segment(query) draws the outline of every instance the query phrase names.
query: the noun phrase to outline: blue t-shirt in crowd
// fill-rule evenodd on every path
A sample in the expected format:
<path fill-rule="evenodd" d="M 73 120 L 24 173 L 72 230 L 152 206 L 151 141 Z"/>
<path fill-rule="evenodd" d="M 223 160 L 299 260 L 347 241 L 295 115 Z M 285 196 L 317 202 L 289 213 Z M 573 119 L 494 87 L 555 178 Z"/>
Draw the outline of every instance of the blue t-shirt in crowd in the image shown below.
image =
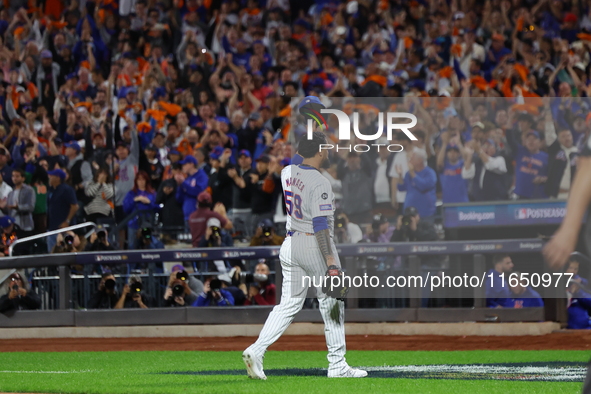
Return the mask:
<path fill-rule="evenodd" d="M 548 156 L 546 152 L 540 152 L 533 154 L 529 152 L 526 148 L 520 145 L 517 153 L 515 175 L 516 176 L 514 192 L 520 197 L 525 198 L 548 198 L 544 190 L 546 183 L 534 184 L 533 181 L 536 176 L 547 176 L 548 162 Z"/>
<path fill-rule="evenodd" d="M 66 221 L 72 205 L 77 205 L 77 199 L 74 189 L 68 185 L 63 183 L 54 188 L 49 186 L 47 197 L 48 230 L 55 230 L 59 228 L 61 224 Z"/>
<path fill-rule="evenodd" d="M 455 164 L 451 164 L 446 158 L 443 169 L 440 174 L 440 179 L 442 190 L 442 203 L 456 203 L 467 202 L 469 201 L 466 180 L 462 178 L 462 169 L 464 165 L 464 161 L 460 160 Z"/>
<path fill-rule="evenodd" d="M 425 167 L 423 170 L 415 172 L 415 177 L 412 178 L 409 170 L 405 175 L 403 184 L 398 184 L 398 190 L 407 192 L 404 205 L 405 209 L 412 206 L 416 208 L 420 216 L 424 218 L 434 216 L 436 209 L 436 189 L 437 177 L 435 171 L 429 167 Z"/>
<path fill-rule="evenodd" d="M 509 308 L 513 307 L 513 303 L 512 294 L 507 281 L 508 277 L 507 273 L 502 277 L 500 273 L 493 269 L 490 269 L 486 275 L 485 280 L 486 292 L 485 290 L 486 298 L 486 306 L 493 308 L 499 306 Z M 492 280 L 491 277 L 491 272 L 492 274 Z"/>

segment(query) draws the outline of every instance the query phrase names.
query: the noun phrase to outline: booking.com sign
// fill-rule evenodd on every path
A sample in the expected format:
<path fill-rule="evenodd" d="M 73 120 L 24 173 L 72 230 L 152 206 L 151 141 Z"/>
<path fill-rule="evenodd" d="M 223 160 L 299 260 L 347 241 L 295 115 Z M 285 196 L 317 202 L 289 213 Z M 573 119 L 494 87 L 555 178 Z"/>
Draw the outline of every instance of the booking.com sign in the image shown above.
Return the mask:
<path fill-rule="evenodd" d="M 386 132 L 386 137 L 388 141 L 392 141 L 393 131 L 402 131 L 412 142 L 418 139 L 408 130 L 417 124 L 417 120 L 416 116 L 410 113 L 396 112 L 378 113 L 378 127 L 375 134 L 362 134 L 359 130 L 359 113 L 355 112 L 352 114 L 353 120 L 352 125 L 349 115 L 340 110 L 322 108 L 315 112 L 314 116 L 309 116 L 307 120 L 307 138 L 311 140 L 314 131 L 315 123 L 321 127 L 327 127 L 323 114 L 331 114 L 336 116 L 339 124 L 337 135 L 339 141 L 351 139 L 351 129 L 358 139 L 365 141 L 376 141 L 383 137 L 384 129 Z M 379 152 L 380 147 L 385 146 L 391 152 L 398 152 L 404 150 L 401 144 L 382 144 L 374 143 L 372 144 L 357 144 L 344 147 L 336 146 L 336 150 L 353 150 L 357 152 L 366 152 L 370 150 L 372 146 L 376 146 Z M 333 149 L 335 146 L 331 144 L 322 144 L 319 149 Z M 409 119 L 411 122 L 401 123 L 397 123 L 402 119 Z"/>

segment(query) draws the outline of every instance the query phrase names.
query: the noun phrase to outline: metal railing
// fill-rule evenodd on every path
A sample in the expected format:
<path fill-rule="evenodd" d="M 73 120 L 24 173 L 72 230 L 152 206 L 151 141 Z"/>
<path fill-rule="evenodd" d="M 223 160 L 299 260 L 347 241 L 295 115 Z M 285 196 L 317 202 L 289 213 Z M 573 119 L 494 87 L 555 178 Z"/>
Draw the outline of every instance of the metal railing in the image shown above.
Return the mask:
<path fill-rule="evenodd" d="M 154 270 L 155 262 L 191 262 L 197 266 L 197 275 L 214 274 L 219 272 L 209 272 L 206 265 L 213 260 L 243 260 L 255 262 L 259 259 L 278 260 L 279 246 L 269 247 L 179 249 L 112 251 L 96 253 L 89 252 L 0 258 L 0 268 L 22 268 L 50 267 L 55 274 L 32 280 L 43 296 L 47 306 L 67 310 L 75 308 L 84 308 L 91 291 L 95 291 L 97 278 L 93 277 L 91 271 L 81 276 L 72 275 L 70 266 L 79 265 L 89 268 L 97 264 L 113 265 L 118 264 L 145 264 L 149 267 L 147 281 L 154 280 L 151 289 L 156 297 L 166 278 L 160 278 Z M 430 268 L 425 263 L 430 259 L 449 256 L 447 271 L 468 272 L 478 276 L 486 272 L 486 256 L 498 253 L 522 254 L 521 260 L 544 267 L 539 254 L 544 246 L 541 239 L 523 239 L 518 240 L 462 241 L 337 245 L 337 249 L 348 275 L 359 275 L 386 270 L 390 274 L 424 275 Z M 502 310 L 485 308 L 485 289 L 476 287 L 453 294 L 438 294 L 438 299 L 453 298 L 453 302 L 431 305 L 426 305 L 424 300 L 432 296 L 424 294 L 420 288 L 398 289 L 385 289 L 371 298 L 365 298 L 353 287 L 347 300 L 347 308 L 358 321 L 484 321 L 492 317 L 504 321 L 540 321 L 549 316 L 551 320 L 559 320 L 559 307 L 533 308 L 526 313 L 506 308 Z M 202 317 L 188 318 L 193 312 L 169 312 L 178 315 L 174 321 L 213 321 L 216 314 L 225 322 L 240 323 L 239 317 L 252 316 L 253 321 L 259 321 L 264 314 L 245 315 L 241 313 L 229 316 L 215 309 Z M 72 321 L 83 321 L 87 324 L 115 324 L 115 318 L 104 318 L 104 311 L 79 311 L 75 313 L 88 314 L 94 318 L 80 316 Z M 143 311 L 135 311 L 131 320 L 122 319 L 130 324 L 148 324 L 158 319 L 157 315 Z M 280 266 L 276 263 L 277 300 L 281 293 L 281 281 Z M 0 314 L 0 326 L 20 324 L 17 320 L 7 321 Z M 555 299 L 564 298 L 564 294 L 546 294 Z"/>
<path fill-rule="evenodd" d="M 12 255 L 14 248 L 17 244 L 28 242 L 37 239 L 47 238 L 48 236 L 55 235 L 69 231 L 77 230 L 78 229 L 92 226 L 92 230 L 86 233 L 84 237 L 88 237 L 97 230 L 97 224 L 93 222 L 86 222 L 79 224 L 73 225 L 68 227 L 50 231 L 45 232 L 40 234 L 34 235 L 20 239 L 18 239 L 9 246 L 9 256 L 13 256 Z M 2 283 L 1 279 L 0 283 Z"/>

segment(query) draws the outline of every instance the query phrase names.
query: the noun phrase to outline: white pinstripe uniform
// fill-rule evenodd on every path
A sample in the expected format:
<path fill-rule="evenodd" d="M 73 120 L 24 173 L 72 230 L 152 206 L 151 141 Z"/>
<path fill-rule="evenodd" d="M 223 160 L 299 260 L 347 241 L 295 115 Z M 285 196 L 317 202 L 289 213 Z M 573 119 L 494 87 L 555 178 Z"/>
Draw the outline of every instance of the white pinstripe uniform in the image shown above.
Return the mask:
<path fill-rule="evenodd" d="M 281 303 L 273 308 L 257 340 L 249 349 L 259 356 L 264 356 L 266 349 L 280 337 L 291 323 L 296 315 L 302 308 L 308 288 L 302 284 L 302 276 L 316 277 L 316 284 L 320 283 L 318 279 L 325 276 L 327 267 L 314 235 L 313 217 L 323 216 L 327 217 L 331 238 L 334 234 L 334 196 L 329 181 L 316 169 L 303 165 L 290 165 L 283 169 L 281 176 L 288 214 L 286 228 L 294 234 L 285 238 L 279 254 L 283 275 Z M 321 286 L 316 288 L 321 314 L 325 323 L 325 334 L 328 351 L 329 371 L 339 371 L 347 367 L 345 356 L 346 351 L 344 325 L 344 302 L 324 295 Z M 340 266 L 334 243 L 331 242 L 336 264 Z"/>

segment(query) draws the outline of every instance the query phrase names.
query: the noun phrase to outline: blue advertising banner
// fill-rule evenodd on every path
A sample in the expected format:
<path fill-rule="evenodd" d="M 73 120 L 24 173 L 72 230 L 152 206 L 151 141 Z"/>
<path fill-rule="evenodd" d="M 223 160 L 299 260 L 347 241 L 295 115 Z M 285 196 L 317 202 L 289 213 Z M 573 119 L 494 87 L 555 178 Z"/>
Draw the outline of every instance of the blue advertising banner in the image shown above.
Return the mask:
<path fill-rule="evenodd" d="M 546 201 L 530 202 L 514 201 L 495 204 L 479 205 L 474 204 L 464 205 L 444 205 L 443 209 L 444 227 L 449 228 L 503 226 L 537 225 L 560 224 L 565 216 L 566 210 L 566 201 Z"/>

